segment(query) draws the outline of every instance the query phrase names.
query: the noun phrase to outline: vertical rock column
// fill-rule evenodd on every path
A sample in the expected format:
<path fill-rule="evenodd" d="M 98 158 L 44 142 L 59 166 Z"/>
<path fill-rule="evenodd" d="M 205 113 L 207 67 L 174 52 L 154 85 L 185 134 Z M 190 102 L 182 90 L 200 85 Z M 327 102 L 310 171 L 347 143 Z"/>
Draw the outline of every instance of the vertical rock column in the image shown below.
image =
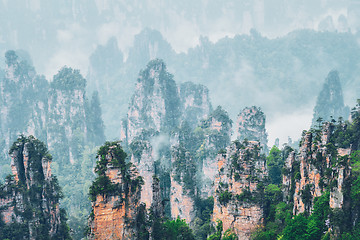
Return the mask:
<path fill-rule="evenodd" d="M 218 174 L 214 183 L 216 191 L 214 199 L 214 207 L 212 219 L 215 225 L 217 220 L 222 220 L 224 230 L 232 229 L 239 239 L 250 239 L 251 232 L 262 222 L 263 215 L 258 188 L 258 184 L 263 179 L 265 172 L 265 160 L 260 157 L 260 147 L 259 142 L 244 142 L 244 145 L 237 142 L 228 147 L 226 153 L 218 154 Z"/>
<path fill-rule="evenodd" d="M 266 117 L 262 110 L 255 106 L 247 107 L 242 110 L 239 114 L 236 123 L 236 128 L 237 138 L 240 142 L 246 139 L 250 141 L 259 141 L 263 152 L 268 154 L 268 149 L 267 145 L 268 141 L 267 137 L 268 137 L 265 126 L 266 121 Z"/>
<path fill-rule="evenodd" d="M 31 239 L 48 238 L 52 237 L 57 238 L 66 238 L 68 235 L 68 230 L 63 228 L 66 224 L 61 213 L 59 206 L 59 200 L 61 196 L 61 190 L 56 179 L 51 174 L 50 163 L 52 159 L 51 155 L 47 152 L 47 148 L 43 143 L 31 136 L 29 137 L 20 137 L 12 146 L 10 152 L 12 160 L 11 164 L 14 177 L 14 180 L 8 179 L 5 183 L 4 188 L 5 197 L 0 199 L 0 215 L 6 224 L 18 223 L 21 228 L 27 230 L 22 233 L 26 239 Z"/>
<path fill-rule="evenodd" d="M 145 210 L 143 203 L 140 201 L 141 193 L 141 187 L 143 183 L 143 179 L 139 175 L 135 167 L 131 166 L 125 162 L 126 155 L 117 141 L 112 143 L 108 143 L 104 146 L 100 148 L 98 155 L 99 160 L 95 169 L 98 175 L 90 189 L 90 193 L 92 200 L 92 211 L 90 222 L 90 239 L 138 239 L 139 231 L 139 227 L 138 216 L 143 215 Z"/>

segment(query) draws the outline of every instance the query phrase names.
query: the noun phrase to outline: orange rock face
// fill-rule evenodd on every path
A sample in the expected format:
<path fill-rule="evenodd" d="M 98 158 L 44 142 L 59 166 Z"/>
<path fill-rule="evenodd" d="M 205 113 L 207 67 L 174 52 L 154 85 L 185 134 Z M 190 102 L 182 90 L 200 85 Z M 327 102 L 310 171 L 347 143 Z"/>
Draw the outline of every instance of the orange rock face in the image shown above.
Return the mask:
<path fill-rule="evenodd" d="M 265 161 L 260 156 L 260 147 L 258 142 L 249 142 L 247 146 L 238 148 L 235 143 L 227 149 L 227 154 L 218 154 L 218 174 L 214 182 L 216 193 L 214 200 L 214 207 L 212 219 L 214 223 L 218 220 L 222 220 L 224 230 L 231 229 L 235 232 L 239 239 L 250 239 L 251 234 L 258 226 L 262 224 L 263 214 L 260 204 L 253 201 L 247 201 L 246 197 L 241 198 L 245 193 L 252 194 L 257 190 L 258 181 L 264 177 L 265 171 Z M 224 200 L 225 191 L 229 196 Z"/>
<path fill-rule="evenodd" d="M 91 230 L 89 238 L 92 239 L 137 239 L 137 231 L 135 222 L 139 213 L 143 209 L 143 204 L 140 200 L 141 196 L 141 187 L 133 185 L 134 181 L 139 177 L 139 175 L 135 167 L 128 168 L 125 178 L 120 168 L 114 167 L 110 162 L 112 158 L 112 154 L 110 152 L 107 156 L 108 163 L 107 163 L 105 175 L 110 179 L 111 183 L 116 184 L 117 191 L 110 194 L 100 194 L 96 196 L 96 200 L 92 204 L 93 213 L 89 223 Z"/>
<path fill-rule="evenodd" d="M 132 219 L 136 213 L 132 211 L 138 206 L 134 205 L 130 207 L 122 201 L 119 196 L 112 196 L 108 197 L 98 196 L 95 203 L 93 205 L 94 217 L 92 227 L 93 239 L 135 239 L 134 233 L 131 228 L 128 227 L 127 219 Z"/>
<path fill-rule="evenodd" d="M 340 148 L 336 150 L 336 154 L 332 153 L 329 147 L 332 143 L 330 141 L 333 130 L 332 124 L 328 123 L 323 126 L 322 132 L 314 133 L 308 132 L 303 137 L 299 152 L 293 159 L 288 158 L 286 162 L 286 168 L 289 173 L 283 176 L 283 188 L 289 192 L 292 184 L 296 184 L 293 186 L 295 190 L 293 198 L 294 204 L 293 213 L 296 214 L 312 211 L 314 199 L 322 195 L 325 190 L 324 186 L 332 185 L 330 193 L 330 199 L 329 203 L 331 208 L 342 208 L 344 199 L 342 189 L 345 178 L 350 175 L 350 169 L 340 165 L 338 163 L 340 157 L 346 158 L 346 156 L 351 154 L 351 149 L 344 149 Z M 299 172 L 298 179 L 295 179 L 295 182 L 291 183 L 291 170 L 292 166 L 296 161 L 299 165 Z M 304 191 L 309 191 L 310 195 L 310 199 L 303 199 L 302 195 Z"/>

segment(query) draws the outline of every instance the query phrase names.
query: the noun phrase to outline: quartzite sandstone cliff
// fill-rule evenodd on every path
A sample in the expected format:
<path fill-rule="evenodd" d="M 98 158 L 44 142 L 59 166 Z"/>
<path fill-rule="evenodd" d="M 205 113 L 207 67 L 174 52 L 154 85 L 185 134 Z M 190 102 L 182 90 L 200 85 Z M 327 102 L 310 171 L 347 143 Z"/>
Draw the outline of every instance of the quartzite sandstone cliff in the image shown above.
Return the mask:
<path fill-rule="evenodd" d="M 236 142 L 227 148 L 226 153 L 218 154 L 218 174 L 215 180 L 215 191 L 213 216 L 212 216 L 214 224 L 218 220 L 222 220 L 224 229 L 231 229 L 235 232 L 239 239 L 250 239 L 250 235 L 256 228 L 262 224 L 263 216 L 262 203 L 255 199 L 260 199 L 258 185 L 263 179 L 266 174 L 266 170 L 265 159 L 260 156 L 260 146 L 258 142 L 252 141 L 242 143 Z"/>
<path fill-rule="evenodd" d="M 91 187 L 90 192 L 92 200 L 92 213 L 89 221 L 90 230 L 89 239 L 139 239 L 140 230 L 139 217 L 145 214 L 145 204 L 140 201 L 141 195 L 141 186 L 143 182 L 135 167 L 130 165 L 125 162 L 126 155 L 117 141 L 112 143 L 106 143 L 105 146 L 101 147 L 98 153 L 98 161 L 96 169 L 98 176 Z"/>
<path fill-rule="evenodd" d="M 322 195 L 330 188 L 330 199 L 329 204 L 331 208 L 342 208 L 344 201 L 344 197 L 342 189 L 345 179 L 350 177 L 351 169 L 349 166 L 349 158 L 351 151 L 350 147 L 347 149 L 335 147 L 332 139 L 335 129 L 334 125 L 330 123 L 325 123 L 321 129 L 305 132 L 301 140 L 300 150 L 298 154 L 290 152 L 285 162 L 284 172 L 282 183 L 285 197 L 294 204 L 293 213 L 297 214 L 305 212 L 311 212 L 312 210 L 314 199 Z"/>
<path fill-rule="evenodd" d="M 237 139 L 241 142 L 246 139 L 250 141 L 259 141 L 263 152 L 268 152 L 268 148 L 267 145 L 268 141 L 267 137 L 268 135 L 265 127 L 266 119 L 265 115 L 260 108 L 254 106 L 251 107 L 247 107 L 242 110 L 237 117 L 236 126 Z"/>
<path fill-rule="evenodd" d="M 2 228 L 2 233 L 7 233 L 6 238 L 23 239 L 37 239 L 44 238 L 69 239 L 69 235 L 66 224 L 64 211 L 59 208 L 59 200 L 61 197 L 61 191 L 56 178 L 51 173 L 50 165 L 52 158 L 48 152 L 46 147 L 43 143 L 31 136 L 29 137 L 20 137 L 13 145 L 10 150 L 11 160 L 11 165 L 13 177 L 8 177 L 4 185 L 1 186 L 0 211 L 1 220 L 6 224 Z"/>

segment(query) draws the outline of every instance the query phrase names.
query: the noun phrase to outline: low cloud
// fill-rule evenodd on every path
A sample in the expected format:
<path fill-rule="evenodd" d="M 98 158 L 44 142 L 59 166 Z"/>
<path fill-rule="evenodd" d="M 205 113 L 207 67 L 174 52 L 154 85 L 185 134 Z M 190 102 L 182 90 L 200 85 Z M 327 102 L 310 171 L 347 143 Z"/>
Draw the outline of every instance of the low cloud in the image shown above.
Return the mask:
<path fill-rule="evenodd" d="M 293 111 L 293 112 L 274 115 L 267 118 L 266 128 L 269 135 L 269 141 L 268 145 L 271 147 L 274 143 L 276 138 L 279 138 L 280 142 L 280 146 L 288 141 L 288 137 L 291 137 L 294 141 L 298 140 L 301 136 L 303 130 L 307 130 L 310 128 L 311 122 L 313 115 L 313 108 L 309 106 L 309 107 Z"/>
<path fill-rule="evenodd" d="M 69 49 L 63 50 L 63 49 L 56 52 L 50 59 L 46 65 L 44 74 L 48 80 L 52 80 L 53 76 L 58 73 L 58 72 L 62 67 L 66 65 L 67 66 L 75 69 L 79 69 L 82 74 L 85 78 L 88 66 L 88 54 L 80 49 L 75 49 L 71 48 Z"/>
<path fill-rule="evenodd" d="M 156 161 L 159 160 L 161 161 L 161 165 L 165 168 L 169 168 L 169 161 L 162 161 L 164 160 L 159 158 L 161 157 L 160 153 L 164 148 L 168 148 L 170 146 L 169 143 L 169 136 L 165 134 L 160 134 L 160 135 L 153 137 L 150 141 L 150 143 L 153 149 L 155 162 Z"/>

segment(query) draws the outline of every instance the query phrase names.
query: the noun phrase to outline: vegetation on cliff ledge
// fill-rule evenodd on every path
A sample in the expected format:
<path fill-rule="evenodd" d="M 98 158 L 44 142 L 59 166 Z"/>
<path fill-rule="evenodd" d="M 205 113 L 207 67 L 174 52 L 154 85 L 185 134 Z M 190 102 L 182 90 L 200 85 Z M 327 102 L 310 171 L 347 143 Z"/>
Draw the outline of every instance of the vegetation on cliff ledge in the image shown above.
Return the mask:
<path fill-rule="evenodd" d="M 130 191 L 132 192 L 136 191 L 139 187 L 140 191 L 144 182 L 141 176 L 134 177 L 129 169 L 132 167 L 132 163 L 127 163 L 126 160 L 127 155 L 122 148 L 119 141 L 112 142 L 107 142 L 98 150 L 97 159 L 98 159 L 96 164 L 95 171 L 98 175 L 90 187 L 89 194 L 91 201 L 96 201 L 96 197 L 99 195 L 105 196 L 118 195 L 125 193 L 125 197 Z M 112 182 L 106 174 L 107 168 L 116 168 L 120 170 L 123 182 L 123 186 Z"/>
<path fill-rule="evenodd" d="M 44 162 L 51 161 L 52 157 L 49 153 L 45 144 L 32 136 L 27 137 L 21 136 L 13 144 L 9 152 L 13 157 L 16 170 L 16 176 L 19 180 L 15 181 L 15 176 L 11 175 L 7 176 L 4 184 L 0 184 L 0 239 L 46 239 L 57 240 L 70 239 L 69 228 L 66 222 L 67 220 L 65 209 L 58 209 L 59 205 L 59 201 L 62 197 L 62 191 L 55 176 L 48 176 L 43 166 Z M 11 214 L 12 219 L 3 220 L 3 216 Z M 57 218 L 55 222 L 52 218 Z M 25 164 L 25 155 L 27 158 Z"/>
<path fill-rule="evenodd" d="M 268 162 L 270 179 L 274 184 L 271 191 L 265 192 L 264 211 L 264 227 L 253 233 L 252 238 L 256 240 L 267 240 L 274 239 L 288 240 L 319 239 L 324 240 L 328 239 L 351 240 L 360 239 L 360 223 L 359 219 L 360 211 L 360 109 L 360 100 L 352 111 L 352 121 L 344 121 L 341 117 L 337 122 L 334 118 L 330 122 L 322 123 L 319 118 L 318 125 L 308 131 L 304 131 L 301 145 L 308 143 L 306 155 L 306 159 L 320 174 L 319 184 L 321 196 L 313 197 L 314 188 L 313 184 L 306 184 L 303 189 L 299 191 L 300 197 L 304 204 L 305 212 L 296 215 L 293 213 L 295 185 L 301 180 L 300 162 L 295 161 L 290 169 L 284 167 L 281 172 L 283 176 L 290 177 L 291 187 L 288 196 L 283 195 L 277 174 L 282 163 L 287 157 L 290 150 L 286 147 L 280 151 L 275 147 L 271 150 Z M 339 208 L 330 208 L 330 196 L 334 199 L 335 189 L 343 195 L 343 205 Z M 344 169 L 342 189 L 338 190 L 339 169 Z M 322 141 L 324 134 L 330 137 L 325 146 Z M 349 151 L 351 154 L 340 156 L 338 151 L 343 152 Z M 308 181 L 308 173 L 304 167 L 303 173 Z M 332 166 L 327 167 L 327 160 Z M 351 174 L 345 174 L 346 170 Z M 271 194 L 276 192 L 280 194 Z M 321 151 L 325 151 L 325 155 Z"/>

